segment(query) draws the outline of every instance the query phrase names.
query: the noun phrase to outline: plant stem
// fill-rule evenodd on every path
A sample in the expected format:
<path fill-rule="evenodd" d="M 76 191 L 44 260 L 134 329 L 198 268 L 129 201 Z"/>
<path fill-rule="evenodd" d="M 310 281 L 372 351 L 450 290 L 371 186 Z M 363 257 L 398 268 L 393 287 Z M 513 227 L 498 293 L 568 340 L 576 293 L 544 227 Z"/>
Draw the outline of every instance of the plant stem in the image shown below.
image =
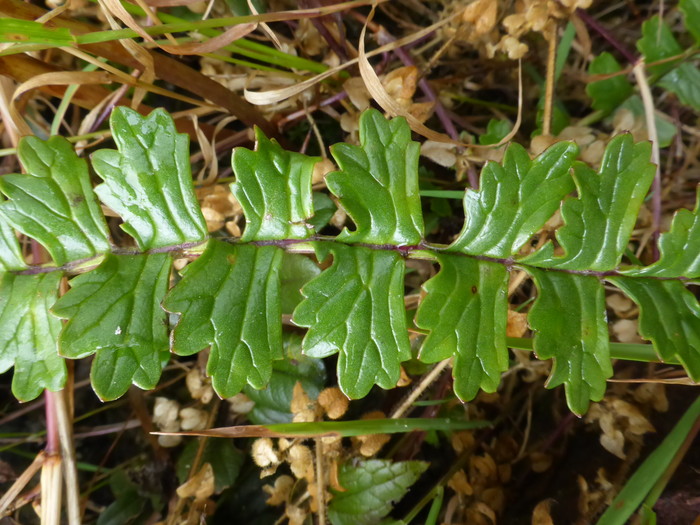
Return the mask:
<path fill-rule="evenodd" d="M 62 499 L 61 460 L 60 441 L 58 427 L 58 417 L 56 413 L 56 399 L 58 394 L 45 389 L 46 402 L 45 406 L 47 437 L 45 449 L 46 457 L 42 465 L 41 480 L 41 525 L 60 525 L 61 505 Z"/>
<path fill-rule="evenodd" d="M 654 259 L 658 258 L 658 247 L 657 241 L 660 234 L 660 229 L 662 210 L 661 192 L 662 190 L 660 166 L 660 157 L 653 99 L 645 73 L 645 67 L 644 60 L 640 59 L 634 66 L 633 71 L 638 85 L 644 108 L 648 137 L 652 147 L 651 162 L 655 164 L 656 168 L 655 175 L 652 185 L 652 221 L 654 232 Z"/>
<path fill-rule="evenodd" d="M 551 135 L 551 129 L 553 108 L 554 90 L 556 62 L 556 50 L 557 44 L 556 33 L 556 27 L 550 31 L 547 39 L 548 43 L 547 68 L 546 76 L 545 91 L 542 131 L 542 135 Z"/>
<path fill-rule="evenodd" d="M 50 397 L 54 405 L 54 413 L 56 421 L 62 459 L 64 480 L 66 487 L 66 503 L 69 525 L 80 525 L 81 522 L 79 485 L 78 480 L 74 445 L 71 420 L 69 416 L 65 396 L 65 391 L 54 392 Z"/>

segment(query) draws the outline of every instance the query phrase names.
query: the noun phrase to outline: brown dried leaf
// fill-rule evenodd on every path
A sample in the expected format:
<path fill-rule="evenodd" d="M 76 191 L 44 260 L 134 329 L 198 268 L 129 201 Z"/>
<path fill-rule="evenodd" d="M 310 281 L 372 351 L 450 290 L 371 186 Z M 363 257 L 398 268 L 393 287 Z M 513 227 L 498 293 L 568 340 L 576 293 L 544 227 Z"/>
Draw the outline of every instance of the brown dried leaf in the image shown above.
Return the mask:
<path fill-rule="evenodd" d="M 647 382 L 649 383 L 643 383 L 636 388 L 633 393 L 635 400 L 641 404 L 645 404 L 650 403 L 654 409 L 659 412 L 666 412 L 670 406 L 666 394 L 666 389 L 664 384 Z"/>
<path fill-rule="evenodd" d="M 313 169 L 312 176 L 312 185 L 316 186 L 318 184 L 325 183 L 325 175 L 333 171 L 337 170 L 337 168 L 331 160 L 327 158 L 323 158 L 323 159 L 315 164 Z"/>
<path fill-rule="evenodd" d="M 437 164 L 444 167 L 452 167 L 457 163 L 456 145 L 447 143 L 427 140 L 421 144 L 420 151 L 421 155 L 431 160 Z"/>
<path fill-rule="evenodd" d="M 306 446 L 298 443 L 291 446 L 287 453 L 287 461 L 289 462 L 291 471 L 297 479 L 305 479 L 309 482 L 314 481 L 314 463 L 312 451 Z"/>
<path fill-rule="evenodd" d="M 308 514 L 306 510 L 296 505 L 288 504 L 285 509 L 285 513 L 289 521 L 289 525 L 304 525 Z"/>
<path fill-rule="evenodd" d="M 181 409 L 179 414 L 180 418 L 180 427 L 185 431 L 203 430 L 207 425 L 208 415 L 206 411 L 190 407 Z"/>
<path fill-rule="evenodd" d="M 418 79 L 418 69 L 414 66 L 404 66 L 396 69 L 383 76 L 382 83 L 387 93 L 399 104 L 403 106 L 408 107 L 415 93 Z"/>
<path fill-rule="evenodd" d="M 507 337 L 521 338 L 528 332 L 527 313 L 517 312 L 509 309 L 508 312 L 506 334 Z"/>
<path fill-rule="evenodd" d="M 293 422 L 311 422 L 316 420 L 316 403 L 308 397 L 300 382 L 297 381 L 294 387 L 292 400 L 290 405 L 290 409 L 293 414 Z"/>
<path fill-rule="evenodd" d="M 628 313 L 635 308 L 635 304 L 630 299 L 623 295 L 618 293 L 613 293 L 606 297 L 606 306 L 615 312 L 615 315 L 621 318 L 626 318 Z"/>
<path fill-rule="evenodd" d="M 477 0 L 467 6 L 463 11 L 462 18 L 463 22 L 471 23 L 474 27 L 474 33 L 478 36 L 484 35 L 492 30 L 495 26 L 497 18 L 497 2 L 492 0 Z"/>
<path fill-rule="evenodd" d="M 448 486 L 458 494 L 462 494 L 466 496 L 471 496 L 474 492 L 473 488 L 469 482 L 468 482 L 466 474 L 464 470 L 458 470 L 452 477 L 448 482 Z"/>
<path fill-rule="evenodd" d="M 467 430 L 462 431 L 453 432 L 451 436 L 451 443 L 452 447 L 457 454 L 461 454 L 463 451 L 473 449 L 475 445 L 475 440 L 474 436 L 472 432 Z"/>
<path fill-rule="evenodd" d="M 613 333 L 620 343 L 643 343 L 644 341 L 638 333 L 638 321 L 635 319 L 621 319 L 614 322 L 611 328 Z"/>
<path fill-rule="evenodd" d="M 254 461 L 261 468 L 280 465 L 281 461 L 274 447 L 273 441 L 269 438 L 259 438 L 253 442 L 251 449 L 251 454 Z"/>
<path fill-rule="evenodd" d="M 294 485 L 295 481 L 291 476 L 285 475 L 281 475 L 276 478 L 273 485 L 264 485 L 262 490 L 271 496 L 266 501 L 267 504 L 271 506 L 277 506 L 287 501 Z"/>
<path fill-rule="evenodd" d="M 551 502 L 554 500 L 550 499 L 545 499 L 536 505 L 533 511 L 531 523 L 533 525 L 554 525 L 554 523 L 550 513 Z"/>
<path fill-rule="evenodd" d="M 229 403 L 229 411 L 236 415 L 249 413 L 253 408 L 255 406 L 255 402 L 250 399 L 249 397 L 242 393 L 239 393 L 232 397 L 225 400 Z"/>
<path fill-rule="evenodd" d="M 482 456 L 476 455 L 470 457 L 469 464 L 469 478 L 472 484 L 475 486 L 479 485 L 485 487 L 490 486 L 497 482 L 498 478 L 498 473 L 497 466 L 493 458 L 487 453 Z"/>
<path fill-rule="evenodd" d="M 207 404 L 213 399 L 214 392 L 208 379 L 199 367 L 195 366 L 188 373 L 185 379 L 188 390 L 193 399 L 200 400 L 203 404 Z"/>
<path fill-rule="evenodd" d="M 343 416 L 349 407 L 349 400 L 338 387 L 332 387 L 322 390 L 318 397 L 318 403 L 323 409 L 330 419 L 337 419 Z"/>
<path fill-rule="evenodd" d="M 343 88 L 348 95 L 349 98 L 352 103 L 358 110 L 363 111 L 370 106 L 370 95 L 365 86 L 363 79 L 360 77 L 353 77 L 343 82 Z"/>
<path fill-rule="evenodd" d="M 224 216 L 220 213 L 212 208 L 206 207 L 201 208 L 202 214 L 206 222 L 207 229 L 209 233 L 217 231 L 221 229 L 224 225 Z"/>
<path fill-rule="evenodd" d="M 531 452 L 530 457 L 531 467 L 534 472 L 539 473 L 544 472 L 550 468 L 552 463 L 552 456 L 548 454 L 541 452 Z"/>
<path fill-rule="evenodd" d="M 176 491 L 180 498 L 193 497 L 196 502 L 203 502 L 215 493 L 215 478 L 213 468 L 209 463 L 205 463 L 197 473 L 183 484 L 178 487 Z"/>

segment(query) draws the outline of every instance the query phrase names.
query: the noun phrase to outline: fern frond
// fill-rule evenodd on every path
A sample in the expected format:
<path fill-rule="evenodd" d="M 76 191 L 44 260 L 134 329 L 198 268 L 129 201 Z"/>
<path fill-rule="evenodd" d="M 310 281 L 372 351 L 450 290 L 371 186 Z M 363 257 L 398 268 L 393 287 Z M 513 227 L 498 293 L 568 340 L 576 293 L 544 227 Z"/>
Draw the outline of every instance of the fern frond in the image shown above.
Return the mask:
<path fill-rule="evenodd" d="M 575 159 L 579 149 L 572 143 L 560 142 L 533 159 L 518 144 L 509 146 L 502 163 L 490 163 L 483 169 L 480 190 L 465 193 L 465 227 L 451 247 L 426 244 L 418 188 L 418 148 L 404 119 L 388 120 L 372 109 L 360 118 L 360 146 L 338 144 L 331 149 L 340 169 L 326 176 L 327 185 L 356 225 L 333 238 L 314 234 L 314 202 L 325 204 L 311 192 L 311 177 L 316 158 L 285 151 L 258 130 L 256 150 L 236 149 L 232 160 L 236 180 L 232 187 L 248 220 L 244 235 L 236 244 L 210 239 L 192 188 L 185 136 L 176 133 L 171 118 L 162 110 L 145 117 L 125 108 L 116 108 L 110 120 L 118 150 L 101 150 L 93 156 L 93 167 L 105 181 L 94 192 L 124 219 L 123 229 L 135 238 L 141 253 L 124 255 L 111 248 L 104 221 L 88 183 L 86 166 L 62 139 L 23 139 L 19 154 L 29 174 L 4 177 L 0 189 L 11 199 L 0 204 L 0 371 L 15 365 L 14 393 L 23 400 L 38 395 L 42 388 L 59 389 L 66 376 L 62 356 L 77 359 L 93 354 L 92 385 L 103 400 L 121 396 L 131 384 L 153 389 L 170 352 L 187 356 L 211 347 L 207 368 L 217 392 L 225 397 L 266 386 L 283 355 L 281 314 L 293 310 L 292 322 L 308 329 L 301 345 L 306 357 L 321 358 L 338 353 L 338 382 L 348 397 L 364 397 L 374 385 L 392 389 L 400 378 L 401 363 L 411 358 L 404 301 L 405 257 L 437 262 L 440 271 L 423 285 L 425 293 L 415 317 L 416 326 L 428 332 L 417 355 L 427 363 L 453 357 L 454 390 L 463 401 L 473 398 L 480 389 L 495 391 L 508 364 L 506 329 L 508 274 L 514 265 L 532 275 L 538 294 L 529 314 L 537 357 L 555 360 L 549 386 L 564 385 L 569 406 L 579 415 L 602 396 L 612 371 L 603 281 L 608 280 L 640 306 L 640 334 L 651 341 L 662 359 L 681 361 L 692 379 L 700 381 L 700 305 L 685 283 L 700 276 L 700 221 L 698 211 L 680 210 L 660 241 L 661 259 L 647 268 L 619 267 L 640 207 L 654 173 L 648 145 L 623 134 L 610 140 L 599 173 Z M 10 225 L 45 245 L 59 268 L 27 267 Z M 565 224 L 557 233 L 558 246 L 551 242 L 527 257 L 519 252 L 561 206 Z M 182 271 L 182 279 L 168 292 L 173 251 L 199 257 Z M 305 258 L 303 275 L 291 275 L 301 256 L 290 252 L 315 254 L 324 271 Z M 71 289 L 56 302 L 59 281 L 68 270 L 82 274 L 70 280 Z M 178 316 L 168 346 L 167 311 Z M 283 290 L 293 286 L 295 294 L 282 306 Z M 566 196 L 576 187 L 577 198 Z"/>

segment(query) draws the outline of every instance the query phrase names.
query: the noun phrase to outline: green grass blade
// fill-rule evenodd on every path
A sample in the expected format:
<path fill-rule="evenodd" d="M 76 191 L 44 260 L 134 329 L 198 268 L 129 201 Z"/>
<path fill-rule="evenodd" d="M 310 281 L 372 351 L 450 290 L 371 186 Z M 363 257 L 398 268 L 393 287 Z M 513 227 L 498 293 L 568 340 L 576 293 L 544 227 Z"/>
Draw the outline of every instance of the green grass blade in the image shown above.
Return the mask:
<path fill-rule="evenodd" d="M 700 420 L 700 397 L 698 397 L 689 408 L 666 438 L 647 458 L 632 476 L 597 523 L 597 525 L 624 525 L 633 513 L 642 503 L 651 489 L 666 470 L 678 453 L 680 448 L 690 433 L 697 430 L 696 426 Z"/>

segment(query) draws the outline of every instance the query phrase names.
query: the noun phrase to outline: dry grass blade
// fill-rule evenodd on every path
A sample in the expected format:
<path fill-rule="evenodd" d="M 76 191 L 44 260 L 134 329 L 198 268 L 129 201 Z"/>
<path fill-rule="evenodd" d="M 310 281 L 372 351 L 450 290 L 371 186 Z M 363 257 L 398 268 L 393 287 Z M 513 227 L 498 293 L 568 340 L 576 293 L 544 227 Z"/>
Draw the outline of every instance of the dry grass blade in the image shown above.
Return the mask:
<path fill-rule="evenodd" d="M 279 137 L 279 132 L 255 107 L 249 104 L 235 93 L 196 70 L 170 57 L 159 54 L 154 56 L 155 75 L 163 80 L 224 108 L 250 126 L 258 125 L 268 136 Z M 107 42 L 79 47 L 92 54 L 134 69 L 139 68 L 139 63 L 117 42 Z M 47 12 L 39 7 L 24 3 L 20 0 L 3 0 L 0 4 L 0 16 L 25 20 L 35 20 Z M 95 32 L 99 28 L 64 16 L 58 16 L 51 21 L 51 27 L 65 27 L 77 35 Z M 0 57 L 0 59 L 7 59 L 11 57 Z"/>
<path fill-rule="evenodd" d="M 37 472 L 41 469 L 46 457 L 46 453 L 42 451 L 37 454 L 32 462 L 16 480 L 0 499 L 0 518 L 6 515 L 6 511 L 10 508 L 11 503 L 15 500 Z"/>
<path fill-rule="evenodd" d="M 280 102 L 297 95 L 307 90 L 326 79 L 358 63 L 360 58 L 355 58 L 345 62 L 311 78 L 287 87 L 259 92 L 253 92 L 248 90 L 244 90 L 244 96 L 247 101 L 255 105 L 265 105 L 274 104 Z M 382 46 L 364 55 L 368 58 L 382 54 L 402 46 L 409 44 L 422 38 L 432 33 L 441 27 L 447 24 L 449 20 L 443 20 L 439 22 L 403 38 Z"/>
<path fill-rule="evenodd" d="M 202 1 L 200 0 L 145 0 L 145 3 L 153 7 L 170 7 L 190 5 Z"/>
<path fill-rule="evenodd" d="M 0 74 L 5 75 L 7 83 L 13 79 L 19 82 L 24 82 L 43 74 L 54 73 L 75 73 L 62 71 L 54 66 L 25 55 L 0 56 Z M 103 104 L 115 93 L 99 85 L 83 84 L 81 88 L 76 92 L 72 100 L 75 105 L 82 108 L 93 109 Z M 197 133 L 188 114 L 196 110 L 190 110 L 187 115 L 180 113 L 173 114 L 178 132 L 186 133 L 196 140 Z M 62 98 L 66 88 L 65 84 L 44 84 L 36 87 L 37 90 L 47 95 Z M 218 129 L 207 123 L 200 123 L 200 129 L 209 138 L 217 134 L 223 139 L 228 139 L 235 134 L 227 129 Z M 153 109 L 147 105 L 141 105 L 136 109 L 143 114 L 149 114 Z M 126 98 L 112 99 L 112 103 L 116 105 L 124 105 L 129 103 Z M 8 116 L 9 114 L 9 96 L 8 98 Z M 110 134 L 107 130 L 105 134 Z"/>
<path fill-rule="evenodd" d="M 256 29 L 257 23 L 246 23 L 234 26 L 230 28 L 223 33 L 204 42 L 198 43 L 181 44 L 176 46 L 159 44 L 158 47 L 163 50 L 173 54 L 186 55 L 194 55 L 206 53 L 211 53 L 247 35 Z"/>
<path fill-rule="evenodd" d="M 37 75 L 17 86 L 11 100 L 9 110 L 13 125 L 16 127 L 20 135 L 33 135 L 32 131 L 21 116 L 16 106 L 16 101 L 21 95 L 39 87 L 47 85 L 96 84 L 108 84 L 113 82 L 113 76 L 109 73 L 100 71 L 88 72 L 76 72 L 54 72 Z"/>
<path fill-rule="evenodd" d="M 141 73 L 141 81 L 151 84 L 155 81 L 155 69 L 153 57 L 142 47 L 132 40 L 126 39 L 119 41 L 131 55 L 143 65 L 143 70 Z M 140 104 L 145 96 L 146 92 L 143 88 L 137 88 L 134 93 L 131 105 L 132 109 L 136 109 Z M 105 9 L 104 14 L 112 29 L 119 29 L 120 27 L 114 19 L 110 11 Z"/>
<path fill-rule="evenodd" d="M 445 134 L 434 131 L 426 126 L 410 113 L 400 106 L 388 93 L 368 60 L 370 54 L 366 53 L 365 44 L 366 30 L 375 13 L 376 6 L 373 6 L 362 29 L 358 49 L 358 60 L 360 73 L 367 89 L 374 99 L 382 108 L 385 112 L 392 116 L 400 116 L 405 118 L 413 131 L 432 141 L 453 144 L 461 147 L 491 149 L 499 146 L 511 140 L 519 129 L 522 116 L 522 67 L 519 68 L 519 98 L 518 115 L 515 125 L 509 134 L 495 145 L 481 146 L 457 141 Z M 452 19 L 457 17 L 458 13 L 450 16 L 430 27 L 435 27 L 447 23 Z M 399 41 L 394 41 L 392 48 L 400 47 Z"/>

